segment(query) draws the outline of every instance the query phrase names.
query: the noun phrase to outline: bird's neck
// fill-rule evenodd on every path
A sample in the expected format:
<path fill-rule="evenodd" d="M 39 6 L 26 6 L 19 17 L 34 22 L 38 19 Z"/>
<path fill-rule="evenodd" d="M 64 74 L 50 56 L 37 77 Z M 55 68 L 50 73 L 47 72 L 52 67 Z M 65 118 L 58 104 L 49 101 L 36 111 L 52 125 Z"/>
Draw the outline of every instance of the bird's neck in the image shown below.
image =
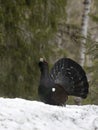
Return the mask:
<path fill-rule="evenodd" d="M 49 78 L 49 69 L 45 69 L 41 70 L 41 79 L 45 78 Z"/>

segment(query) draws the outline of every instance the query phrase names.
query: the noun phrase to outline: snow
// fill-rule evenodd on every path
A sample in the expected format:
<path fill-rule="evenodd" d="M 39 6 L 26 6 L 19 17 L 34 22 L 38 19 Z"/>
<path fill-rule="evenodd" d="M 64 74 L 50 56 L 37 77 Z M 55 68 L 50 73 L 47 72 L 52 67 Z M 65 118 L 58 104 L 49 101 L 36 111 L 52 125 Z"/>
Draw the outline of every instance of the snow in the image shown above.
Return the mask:
<path fill-rule="evenodd" d="M 85 105 L 83 106 L 69 105 L 61 107 L 62 106 L 55 106 L 49 105 L 36 101 L 31 101 L 23 99 L 15 98 L 16 99 L 0 98 L 0 130 L 98 130 L 98 106 L 96 105 Z"/>

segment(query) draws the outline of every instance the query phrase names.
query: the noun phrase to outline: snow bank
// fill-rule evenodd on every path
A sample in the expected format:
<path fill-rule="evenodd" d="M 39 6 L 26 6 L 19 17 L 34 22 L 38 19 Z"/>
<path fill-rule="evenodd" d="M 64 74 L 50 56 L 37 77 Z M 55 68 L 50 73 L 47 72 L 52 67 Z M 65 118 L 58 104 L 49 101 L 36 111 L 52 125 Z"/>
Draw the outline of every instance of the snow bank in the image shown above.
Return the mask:
<path fill-rule="evenodd" d="M 78 106 L 72 105 L 68 105 L 65 107 L 61 107 L 49 105 L 47 105 L 43 103 L 35 101 L 30 101 L 22 99 L 17 99 L 19 98 L 13 99 L 8 99 L 0 98 L 0 130 L 98 130 L 98 106 L 92 105 Z"/>

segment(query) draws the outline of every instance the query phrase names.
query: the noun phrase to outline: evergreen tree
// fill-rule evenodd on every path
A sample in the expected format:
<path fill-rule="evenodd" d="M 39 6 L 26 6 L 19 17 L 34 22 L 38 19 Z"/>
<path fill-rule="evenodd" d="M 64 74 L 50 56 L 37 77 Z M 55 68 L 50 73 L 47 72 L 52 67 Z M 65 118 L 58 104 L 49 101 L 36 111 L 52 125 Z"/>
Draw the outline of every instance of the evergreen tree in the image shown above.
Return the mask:
<path fill-rule="evenodd" d="M 13 0 L 0 0 L 0 96 L 17 97 L 31 98 L 35 98 L 37 95 L 38 80 L 39 75 L 38 66 L 39 57 L 42 56 L 48 57 L 52 50 L 52 49 L 48 41 L 52 36 L 56 30 L 56 27 L 60 19 L 60 18 L 65 19 L 65 10 L 66 0 L 53 0 L 55 1 L 49 0 Z"/>

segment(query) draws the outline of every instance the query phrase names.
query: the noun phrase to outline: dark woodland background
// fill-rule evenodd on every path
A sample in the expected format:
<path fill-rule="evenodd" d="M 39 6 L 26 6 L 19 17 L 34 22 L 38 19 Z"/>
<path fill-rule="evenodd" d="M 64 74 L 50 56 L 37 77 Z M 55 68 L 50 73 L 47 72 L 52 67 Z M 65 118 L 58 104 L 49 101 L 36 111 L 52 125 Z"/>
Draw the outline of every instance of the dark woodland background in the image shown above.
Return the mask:
<path fill-rule="evenodd" d="M 56 60 L 62 57 L 69 57 L 73 59 L 79 63 L 80 59 L 80 55 L 81 27 L 81 22 L 83 10 L 83 0 L 78 0 L 80 1 L 74 0 L 0 0 L 0 97 L 8 97 L 13 98 L 17 97 L 24 98 L 32 100 L 39 100 L 37 92 L 39 81 L 40 76 L 40 72 L 38 66 L 39 58 L 44 57 L 49 63 L 50 69 Z M 98 46 L 98 42 L 97 44 L 98 38 L 98 0 L 92 0 L 91 5 L 91 11 L 89 15 L 90 18 L 89 23 L 88 34 L 86 48 L 87 52 L 86 53 L 90 58 L 90 62 L 86 61 L 84 66 L 83 66 L 86 72 L 89 79 L 90 89 L 88 97 L 83 103 L 86 104 L 98 104 Z M 71 97 L 68 102 L 69 104 L 73 104 L 73 100 Z"/>

